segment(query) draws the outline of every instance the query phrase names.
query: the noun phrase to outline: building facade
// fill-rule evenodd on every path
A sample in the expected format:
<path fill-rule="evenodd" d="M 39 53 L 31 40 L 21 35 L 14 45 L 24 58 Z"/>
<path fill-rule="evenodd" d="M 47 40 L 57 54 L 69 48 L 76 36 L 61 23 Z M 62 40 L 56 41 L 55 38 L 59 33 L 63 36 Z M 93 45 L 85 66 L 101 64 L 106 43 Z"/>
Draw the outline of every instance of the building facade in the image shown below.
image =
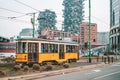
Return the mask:
<path fill-rule="evenodd" d="M 19 36 L 32 36 L 32 34 L 33 30 L 29 28 L 26 28 L 22 29 L 22 30 L 19 34 Z"/>
<path fill-rule="evenodd" d="M 41 32 L 41 36 L 40 34 L 39 38 L 42 38 L 54 40 L 65 40 L 70 41 L 79 42 L 79 35 L 77 34 L 72 34 L 69 32 L 65 32 L 58 30 L 51 29 L 47 28 L 44 28 Z"/>
<path fill-rule="evenodd" d="M 63 22 L 64 26 L 64 31 L 67 32 L 72 32 L 70 33 L 74 34 L 72 33 L 79 34 L 80 30 L 79 32 L 79 25 L 82 23 L 84 15 L 84 1 L 86 0 L 63 0 L 63 4 L 64 8 L 63 10 L 64 24 Z"/>
<path fill-rule="evenodd" d="M 97 42 L 101 44 L 105 45 L 109 44 L 109 32 L 98 32 L 97 35 L 98 39 L 97 37 Z"/>
<path fill-rule="evenodd" d="M 80 44 L 83 45 L 84 45 L 84 44 L 89 42 L 89 23 L 87 22 L 82 22 L 84 23 L 80 24 Z M 91 32 L 90 30 L 91 34 L 90 35 L 91 37 L 91 44 L 96 44 L 97 42 L 97 24 L 95 23 L 91 23 L 91 29 L 90 27 Z"/>
<path fill-rule="evenodd" d="M 33 29 L 31 28 L 26 28 L 22 29 L 22 30 L 19 34 L 19 35 L 21 38 L 24 37 L 33 37 Z M 35 38 L 38 37 L 38 34 L 36 30 L 34 33 L 34 36 Z"/>
<path fill-rule="evenodd" d="M 120 52 L 120 31 L 119 33 L 120 25 L 120 0 L 110 0 L 110 46 L 112 51 L 116 52 Z"/>

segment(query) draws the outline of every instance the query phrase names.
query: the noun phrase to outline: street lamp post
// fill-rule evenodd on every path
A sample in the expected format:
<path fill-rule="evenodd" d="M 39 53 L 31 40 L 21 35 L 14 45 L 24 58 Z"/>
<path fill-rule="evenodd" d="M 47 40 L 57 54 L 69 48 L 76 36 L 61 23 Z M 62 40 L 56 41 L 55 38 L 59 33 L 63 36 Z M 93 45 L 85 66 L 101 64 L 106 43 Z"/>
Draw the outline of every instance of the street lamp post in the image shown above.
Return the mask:
<path fill-rule="evenodd" d="M 91 0 L 89 0 L 89 63 L 93 62 L 92 61 L 91 56 Z"/>
<path fill-rule="evenodd" d="M 117 33 L 120 33 L 120 28 L 118 28 L 118 32 L 116 29 L 116 42 L 115 47 L 116 57 L 116 61 L 118 57 L 117 58 L 117 54 L 119 46 L 118 40 L 119 34 Z"/>
<path fill-rule="evenodd" d="M 32 35 L 34 39 L 35 27 L 35 13 L 33 13 L 33 18 L 31 18 L 31 22 L 33 26 L 33 32 Z"/>
<path fill-rule="evenodd" d="M 118 31 L 119 35 L 118 33 L 118 42 L 119 40 L 118 45 L 117 48 L 118 46 L 118 52 L 120 52 L 120 27 L 119 25 Z"/>

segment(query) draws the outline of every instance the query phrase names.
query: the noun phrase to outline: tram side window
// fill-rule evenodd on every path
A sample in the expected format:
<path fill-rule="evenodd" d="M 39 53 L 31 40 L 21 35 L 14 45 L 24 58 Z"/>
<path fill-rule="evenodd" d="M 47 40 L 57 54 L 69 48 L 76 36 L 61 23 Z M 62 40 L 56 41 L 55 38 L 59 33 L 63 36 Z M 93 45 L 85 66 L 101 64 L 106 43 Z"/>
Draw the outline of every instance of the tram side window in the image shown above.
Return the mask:
<path fill-rule="evenodd" d="M 42 43 L 41 46 L 41 52 L 43 53 L 47 52 L 47 44 L 46 43 Z"/>
<path fill-rule="evenodd" d="M 70 52 L 70 45 L 67 45 L 66 48 L 66 52 Z"/>
<path fill-rule="evenodd" d="M 73 45 L 67 45 L 66 48 L 66 52 L 76 52 L 76 47 Z"/>
<path fill-rule="evenodd" d="M 58 44 L 53 44 L 41 43 L 41 52 L 44 53 L 49 53 L 47 52 L 52 53 L 57 53 L 58 51 Z"/>
<path fill-rule="evenodd" d="M 78 46 L 75 46 L 75 52 L 78 52 Z"/>
<path fill-rule="evenodd" d="M 55 44 L 54 49 L 55 51 L 53 52 L 58 53 L 58 44 Z"/>
<path fill-rule="evenodd" d="M 41 51 L 43 54 L 44 50 L 44 44 L 42 42 L 41 47 Z"/>
<path fill-rule="evenodd" d="M 41 43 L 41 52 L 43 53 L 47 53 L 49 51 L 48 48 L 48 44 L 46 43 Z"/>
<path fill-rule="evenodd" d="M 50 52 L 54 53 L 54 44 L 50 44 Z"/>
<path fill-rule="evenodd" d="M 72 52 L 72 46 L 70 44 L 70 52 Z"/>
<path fill-rule="evenodd" d="M 44 52 L 46 52 L 47 54 L 48 50 L 48 44 L 47 43 L 43 44 L 45 45 Z"/>
<path fill-rule="evenodd" d="M 72 48 L 72 52 L 77 52 L 75 50 L 75 46 L 73 44 Z"/>
<path fill-rule="evenodd" d="M 49 46 L 50 50 L 50 52 L 53 53 L 57 53 L 58 51 L 58 45 L 56 44 L 50 44 L 50 48 Z"/>

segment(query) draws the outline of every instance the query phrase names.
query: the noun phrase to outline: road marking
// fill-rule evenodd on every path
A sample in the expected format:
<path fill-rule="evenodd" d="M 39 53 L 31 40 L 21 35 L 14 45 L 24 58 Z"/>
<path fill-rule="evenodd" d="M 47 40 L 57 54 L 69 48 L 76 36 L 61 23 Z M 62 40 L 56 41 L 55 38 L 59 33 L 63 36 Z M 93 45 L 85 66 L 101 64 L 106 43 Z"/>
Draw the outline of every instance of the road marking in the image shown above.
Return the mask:
<path fill-rule="evenodd" d="M 111 65 L 114 66 L 120 66 L 120 65 Z"/>
<path fill-rule="evenodd" d="M 120 73 L 120 71 L 116 72 L 114 72 L 109 74 L 98 77 L 94 78 L 94 80 L 95 80 L 106 77 L 117 73 Z"/>
<path fill-rule="evenodd" d="M 100 72 L 102 70 L 96 69 L 98 70 L 92 70 L 96 72 Z"/>
<path fill-rule="evenodd" d="M 92 72 L 88 73 L 85 74 L 87 75 L 91 74 L 102 71 L 98 69 L 95 70 L 92 70 Z"/>

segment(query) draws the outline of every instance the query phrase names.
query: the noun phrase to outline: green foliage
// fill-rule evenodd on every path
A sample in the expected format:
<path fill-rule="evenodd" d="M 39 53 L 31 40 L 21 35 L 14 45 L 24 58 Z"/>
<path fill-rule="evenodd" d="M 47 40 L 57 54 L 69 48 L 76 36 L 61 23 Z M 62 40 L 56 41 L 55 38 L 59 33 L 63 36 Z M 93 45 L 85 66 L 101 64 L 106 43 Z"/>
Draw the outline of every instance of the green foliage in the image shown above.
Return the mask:
<path fill-rule="evenodd" d="M 38 33 L 41 34 L 41 30 L 45 28 L 56 29 L 56 25 L 55 27 L 56 23 L 56 17 L 57 17 L 54 11 L 51 11 L 46 9 L 45 11 L 39 13 L 38 20 L 39 22 Z"/>
<path fill-rule="evenodd" d="M 6 74 L 6 72 L 5 71 L 1 71 L 0 69 L 0 76 L 5 76 Z"/>
<path fill-rule="evenodd" d="M 15 65 L 13 69 L 16 71 L 19 71 L 21 68 L 21 66 L 19 65 Z"/>
<path fill-rule="evenodd" d="M 32 70 L 40 70 L 40 65 L 38 64 L 33 64 L 32 68 L 34 69 Z"/>
<path fill-rule="evenodd" d="M 114 55 L 116 53 L 112 52 L 105 52 L 104 55 Z"/>
<path fill-rule="evenodd" d="M 82 23 L 83 17 L 83 4 L 84 0 L 64 0 L 63 3 L 64 8 L 63 12 L 64 22 L 64 31 L 67 32 L 78 33 L 79 32 L 79 28 L 81 21 Z"/>
<path fill-rule="evenodd" d="M 24 71 L 28 71 L 29 69 L 29 67 L 27 66 L 25 66 L 23 67 Z"/>
<path fill-rule="evenodd" d="M 46 69 L 48 71 L 53 69 L 53 66 L 51 65 L 46 65 L 45 71 Z"/>

